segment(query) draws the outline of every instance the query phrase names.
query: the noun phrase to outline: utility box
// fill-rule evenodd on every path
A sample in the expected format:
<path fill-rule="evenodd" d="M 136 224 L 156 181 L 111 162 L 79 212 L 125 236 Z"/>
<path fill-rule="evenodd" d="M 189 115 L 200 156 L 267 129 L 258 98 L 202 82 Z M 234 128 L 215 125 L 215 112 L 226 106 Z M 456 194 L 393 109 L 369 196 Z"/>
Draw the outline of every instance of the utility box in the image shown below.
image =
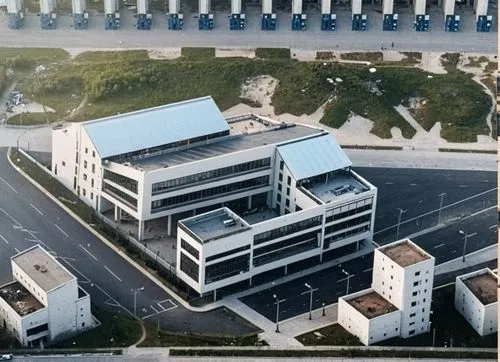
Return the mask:
<path fill-rule="evenodd" d="M 398 14 L 384 14 L 383 25 L 383 31 L 397 31 L 398 25 Z"/>
<path fill-rule="evenodd" d="M 81 14 L 73 14 L 74 29 L 78 30 L 83 30 L 88 29 L 89 13 L 85 11 Z"/>
<path fill-rule="evenodd" d="M 490 32 L 492 25 L 493 18 L 492 15 L 482 15 L 477 17 L 476 28 L 477 32 Z"/>
<path fill-rule="evenodd" d="M 430 16 L 427 14 L 423 14 L 421 15 L 417 15 L 415 16 L 414 29 L 418 32 L 426 32 L 429 30 L 430 20 Z"/>
<path fill-rule="evenodd" d="M 199 30 L 213 30 L 214 24 L 214 15 L 212 14 L 200 14 L 199 17 Z"/>
<path fill-rule="evenodd" d="M 321 30 L 324 31 L 332 31 L 336 30 L 336 14 L 322 14 L 321 26 Z"/>
<path fill-rule="evenodd" d="M 231 14 L 230 21 L 230 30 L 244 30 L 245 26 L 245 14 Z"/>
<path fill-rule="evenodd" d="M 137 21 L 136 28 L 139 30 L 151 30 L 152 24 L 152 14 L 148 13 L 146 14 L 138 14 L 137 17 Z"/>
<path fill-rule="evenodd" d="M 183 26 L 183 14 L 167 14 L 168 22 L 168 29 L 171 30 L 182 30 Z"/>
<path fill-rule="evenodd" d="M 352 17 L 352 30 L 355 31 L 365 31 L 367 26 L 367 15 L 363 14 L 353 14 Z"/>
<path fill-rule="evenodd" d="M 17 13 L 9 13 L 8 16 L 8 25 L 9 29 L 20 29 L 22 26 L 24 22 L 24 12 L 21 11 Z"/>
<path fill-rule="evenodd" d="M 275 13 L 271 13 L 269 14 L 264 14 L 262 15 L 262 19 L 261 30 L 266 31 L 272 31 L 276 30 L 277 24 L 277 17 Z"/>
<path fill-rule="evenodd" d="M 56 19 L 57 17 L 55 13 L 47 13 L 43 14 L 43 12 L 40 16 L 41 24 L 41 28 L 44 30 L 51 30 L 56 29 L 57 25 L 56 23 Z"/>
<path fill-rule="evenodd" d="M 302 31 L 306 29 L 306 24 L 307 18 L 306 14 L 292 14 L 292 30 L 295 31 Z"/>
<path fill-rule="evenodd" d="M 450 32 L 457 32 L 459 31 L 460 21 L 460 16 L 458 15 L 446 15 L 445 18 L 445 31 Z"/>
<path fill-rule="evenodd" d="M 120 25 L 120 16 L 119 12 L 117 12 L 113 14 L 106 14 L 105 17 L 105 30 L 115 30 L 119 29 Z"/>

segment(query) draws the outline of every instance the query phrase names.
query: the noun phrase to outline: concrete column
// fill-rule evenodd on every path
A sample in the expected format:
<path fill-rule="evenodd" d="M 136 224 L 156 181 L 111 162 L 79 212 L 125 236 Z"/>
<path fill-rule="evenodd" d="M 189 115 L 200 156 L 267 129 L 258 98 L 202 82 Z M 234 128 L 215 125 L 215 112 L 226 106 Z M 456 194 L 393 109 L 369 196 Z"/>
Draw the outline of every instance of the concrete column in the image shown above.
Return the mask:
<path fill-rule="evenodd" d="M 242 1 L 240 0 L 231 0 L 231 14 L 241 14 L 242 10 Z"/>
<path fill-rule="evenodd" d="M 475 0 L 474 3 L 474 9 L 476 13 L 476 16 L 483 16 L 487 15 L 488 9 L 488 0 Z"/>
<path fill-rule="evenodd" d="M 212 301 L 216 302 L 217 298 L 217 290 L 215 289 L 213 293 L 214 297 L 214 300 Z"/>
<path fill-rule="evenodd" d="M 199 0 L 199 13 L 202 14 L 209 14 L 211 9 L 211 1 L 209 0 Z"/>
<path fill-rule="evenodd" d="M 168 215 L 167 228 L 167 235 L 170 236 L 171 236 L 172 220 L 172 215 L 170 215 L 172 214 Z"/>
<path fill-rule="evenodd" d="M 362 14 L 362 0 L 351 0 L 352 10 L 352 14 Z"/>
<path fill-rule="evenodd" d="M 250 277 L 249 280 L 249 287 L 252 287 L 252 277 Z"/>
<path fill-rule="evenodd" d="M 447 16 L 445 15 L 454 15 L 455 4 L 455 0 L 444 0 L 443 4 L 443 8 L 445 17 Z M 443 0 L 439 0 L 441 1 Z"/>
<path fill-rule="evenodd" d="M 138 241 L 141 241 L 143 239 L 144 227 L 144 221 L 140 220 L 138 222 Z"/>
<path fill-rule="evenodd" d="M 265 14 L 271 14 L 272 12 L 272 0 L 262 0 L 262 13 Z"/>
<path fill-rule="evenodd" d="M 193 216 L 196 216 L 196 209 L 193 209 Z"/>
<path fill-rule="evenodd" d="M 331 12 L 331 0 L 322 0 L 321 3 L 321 13 L 324 14 L 330 14 Z"/>
<path fill-rule="evenodd" d="M 394 1 L 392 0 L 383 0 L 383 13 L 384 15 L 389 14 L 393 14 Z"/>
<path fill-rule="evenodd" d="M 115 206 L 114 209 L 114 221 L 117 222 L 118 222 L 119 218 L 119 208 L 116 204 Z"/>
<path fill-rule="evenodd" d="M 426 0 L 414 0 L 414 14 L 417 15 L 422 15 L 426 14 Z"/>
<path fill-rule="evenodd" d="M 292 0 L 292 14 L 302 14 L 302 0 Z"/>
<path fill-rule="evenodd" d="M 248 203 L 247 207 L 249 211 L 250 210 L 252 209 L 252 196 L 248 196 Z"/>

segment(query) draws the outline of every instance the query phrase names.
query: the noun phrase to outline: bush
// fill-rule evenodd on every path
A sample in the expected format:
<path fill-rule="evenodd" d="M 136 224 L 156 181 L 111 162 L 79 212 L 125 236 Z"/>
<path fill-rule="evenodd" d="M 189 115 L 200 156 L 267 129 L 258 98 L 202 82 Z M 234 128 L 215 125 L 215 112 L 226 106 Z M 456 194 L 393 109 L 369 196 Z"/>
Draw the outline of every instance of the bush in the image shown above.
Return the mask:
<path fill-rule="evenodd" d="M 257 58 L 266 59 L 290 59 L 291 57 L 291 53 L 289 48 L 257 48 L 255 51 L 255 55 Z"/>

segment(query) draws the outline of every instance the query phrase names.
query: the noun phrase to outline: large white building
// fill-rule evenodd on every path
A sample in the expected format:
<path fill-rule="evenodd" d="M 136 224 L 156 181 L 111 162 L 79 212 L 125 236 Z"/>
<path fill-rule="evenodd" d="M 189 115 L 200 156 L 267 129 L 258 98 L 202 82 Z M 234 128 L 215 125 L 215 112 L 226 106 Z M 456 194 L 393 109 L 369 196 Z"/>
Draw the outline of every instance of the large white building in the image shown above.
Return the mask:
<path fill-rule="evenodd" d="M 487 268 L 456 277 L 455 292 L 455 307 L 480 336 L 485 336 L 497 332 L 498 326 L 498 306 L 497 293 L 498 277 L 489 269 Z"/>
<path fill-rule="evenodd" d="M 77 279 L 52 256 L 40 246 L 36 245 L 12 257 L 11 264 L 14 281 L 0 287 L 0 326 L 6 329 L 16 337 L 23 346 L 37 345 L 41 342 L 50 343 L 67 338 L 93 326 L 93 321 L 90 308 L 90 296 L 78 286 Z"/>
<path fill-rule="evenodd" d="M 351 333 L 359 337 L 361 342 L 367 345 L 397 336 L 406 338 L 423 333 L 428 332 L 433 284 L 435 258 L 420 248 L 409 239 L 404 239 L 375 249 L 374 256 L 372 288 L 339 298 L 338 320 L 341 325 Z"/>
<path fill-rule="evenodd" d="M 333 252 L 340 256 L 358 249 L 360 241 L 372 241 L 377 189 L 351 169 L 351 162 L 329 133 L 318 128 L 297 124 L 279 123 L 250 114 L 226 120 L 210 97 L 197 99 L 82 123 L 70 124 L 53 131 L 52 171 L 55 177 L 101 213 L 114 208 L 115 221 L 126 215 L 134 219 L 138 226 L 137 239 L 142 240 L 147 222 L 154 220 L 163 224 L 168 234 L 177 237 L 177 272 L 182 279 L 200 294 L 251 278 L 260 273 L 309 258 L 322 259 L 325 253 Z"/>

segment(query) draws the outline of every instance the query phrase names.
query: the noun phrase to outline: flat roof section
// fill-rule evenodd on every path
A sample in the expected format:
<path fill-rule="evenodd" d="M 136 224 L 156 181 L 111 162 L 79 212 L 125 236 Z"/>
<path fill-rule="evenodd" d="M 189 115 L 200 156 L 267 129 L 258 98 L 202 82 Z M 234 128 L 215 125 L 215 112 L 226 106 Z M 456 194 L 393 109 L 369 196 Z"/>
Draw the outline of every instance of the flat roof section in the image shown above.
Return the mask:
<path fill-rule="evenodd" d="M 463 281 L 464 283 L 481 302 L 484 306 L 492 303 L 497 302 L 497 280 L 489 272 L 468 278 Z"/>
<path fill-rule="evenodd" d="M 249 228 L 244 222 L 235 215 L 231 215 L 224 209 L 218 209 L 211 212 L 197 216 L 188 219 L 182 220 L 182 224 L 202 240 L 206 242 L 234 233 L 245 231 Z"/>
<path fill-rule="evenodd" d="M 237 117 L 226 119 L 230 127 L 230 134 L 233 135 L 245 134 L 263 131 L 267 129 L 275 127 L 280 124 L 277 122 L 268 122 L 250 114 Z"/>
<path fill-rule="evenodd" d="M 22 317 L 37 311 L 45 307 L 21 284 L 17 281 L 6 285 L 0 288 L 0 297 L 3 299 L 15 310 L 18 315 Z"/>
<path fill-rule="evenodd" d="M 224 138 L 220 140 L 214 139 L 212 143 L 192 147 L 159 155 L 133 160 L 123 160 L 122 164 L 127 162 L 143 170 L 148 171 L 185 164 L 223 155 L 251 149 L 272 144 L 277 144 L 317 134 L 321 134 L 323 131 L 300 125 L 290 125 L 289 127 L 283 128 L 275 127 L 261 132 L 230 136 Z"/>
<path fill-rule="evenodd" d="M 42 289 L 47 292 L 76 278 L 70 273 L 59 263 L 39 245 L 38 245 L 26 250 L 15 256 L 11 260 L 29 276 Z"/>
<path fill-rule="evenodd" d="M 418 249 L 408 240 L 404 240 L 400 242 L 392 245 L 390 245 L 378 249 L 392 260 L 402 267 L 406 267 L 420 262 L 431 258 L 429 256 Z"/>
<path fill-rule="evenodd" d="M 396 311 L 397 309 L 394 305 L 386 300 L 380 295 L 376 291 L 371 291 L 363 295 L 354 298 L 346 301 L 353 307 L 367 318 L 370 319 L 386 314 Z"/>
<path fill-rule="evenodd" d="M 255 224 L 276 218 L 280 216 L 278 212 L 273 209 L 267 208 L 263 210 L 259 210 L 252 212 L 251 210 L 250 212 L 241 214 L 241 216 L 247 223 L 251 225 Z"/>
<path fill-rule="evenodd" d="M 315 182 L 307 189 L 322 201 L 326 203 L 337 201 L 352 195 L 361 193 L 370 190 L 364 185 L 355 179 L 352 175 L 347 173 L 338 175 L 333 178 L 329 178 L 327 183 Z"/>

